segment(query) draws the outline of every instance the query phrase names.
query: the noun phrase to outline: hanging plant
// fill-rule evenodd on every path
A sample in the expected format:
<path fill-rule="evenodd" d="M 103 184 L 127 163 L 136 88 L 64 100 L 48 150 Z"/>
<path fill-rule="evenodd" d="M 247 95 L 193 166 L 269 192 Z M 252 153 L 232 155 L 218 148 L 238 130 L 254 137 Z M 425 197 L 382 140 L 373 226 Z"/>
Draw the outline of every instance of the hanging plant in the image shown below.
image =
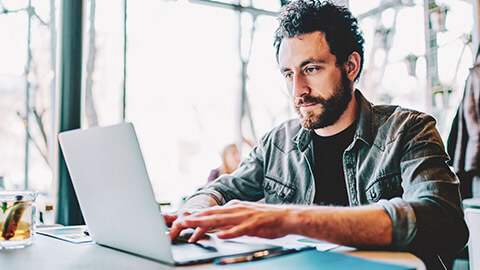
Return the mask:
<path fill-rule="evenodd" d="M 443 32 L 447 31 L 446 26 L 446 19 L 449 8 L 445 5 L 443 5 L 439 6 L 434 3 L 432 3 L 429 7 L 429 11 L 430 15 L 429 16 L 431 27 L 432 30 L 436 32 Z"/>
<path fill-rule="evenodd" d="M 418 58 L 419 57 L 413 54 L 410 54 L 405 57 L 405 61 L 407 66 L 408 75 L 416 77 L 416 65 Z"/>
<path fill-rule="evenodd" d="M 390 28 L 380 27 L 376 29 L 375 33 L 378 40 L 382 45 L 382 46 L 385 50 L 389 50 L 391 46 L 392 34 L 392 29 Z"/>

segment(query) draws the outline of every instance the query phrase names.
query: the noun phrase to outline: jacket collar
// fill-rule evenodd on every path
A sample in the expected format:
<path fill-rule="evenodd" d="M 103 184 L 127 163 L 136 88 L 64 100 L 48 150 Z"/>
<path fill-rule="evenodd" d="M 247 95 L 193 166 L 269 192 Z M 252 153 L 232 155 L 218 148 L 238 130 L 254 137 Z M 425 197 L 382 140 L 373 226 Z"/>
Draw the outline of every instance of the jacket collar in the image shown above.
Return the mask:
<path fill-rule="evenodd" d="M 359 113 L 358 122 L 355 134 L 355 139 L 360 139 L 366 143 L 371 146 L 373 143 L 373 137 L 375 126 L 375 122 L 373 110 L 373 104 L 366 99 L 358 89 L 354 91 L 357 101 L 359 109 Z"/>
<path fill-rule="evenodd" d="M 359 139 L 370 145 L 373 143 L 373 135 L 374 123 L 373 106 L 363 95 L 357 88 L 354 92 L 354 96 L 357 100 L 359 111 L 359 115 L 354 140 Z M 312 139 L 312 130 L 309 130 L 302 127 L 292 139 L 292 140 L 297 146 L 300 151 L 304 152 L 309 145 Z"/>

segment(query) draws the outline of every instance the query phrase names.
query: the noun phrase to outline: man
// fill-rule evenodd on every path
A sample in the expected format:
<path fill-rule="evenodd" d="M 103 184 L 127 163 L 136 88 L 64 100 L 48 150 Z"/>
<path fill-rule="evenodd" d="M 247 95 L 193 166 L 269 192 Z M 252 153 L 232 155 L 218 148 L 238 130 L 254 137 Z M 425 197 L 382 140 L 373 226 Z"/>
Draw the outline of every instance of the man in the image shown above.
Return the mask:
<path fill-rule="evenodd" d="M 167 223 L 173 222 L 171 233 L 172 240 L 183 228 L 197 228 L 190 240 L 195 241 L 211 228 L 219 228 L 218 238 L 230 238 L 244 235 L 273 238 L 290 234 L 297 234 L 355 247 L 382 248 L 413 251 L 427 260 L 439 255 L 451 255 L 463 248 L 468 238 L 468 231 L 463 220 L 457 179 L 446 164 L 448 158 L 432 116 L 395 106 L 374 106 L 353 86 L 363 67 L 363 40 L 356 20 L 347 9 L 325 2 L 315 1 L 293 1 L 283 9 L 275 38 L 278 64 L 284 77 L 300 119 L 284 122 L 265 135 L 232 175 L 225 175 L 191 197 L 176 215 L 165 215 Z M 265 198 L 265 204 L 254 202 Z"/>

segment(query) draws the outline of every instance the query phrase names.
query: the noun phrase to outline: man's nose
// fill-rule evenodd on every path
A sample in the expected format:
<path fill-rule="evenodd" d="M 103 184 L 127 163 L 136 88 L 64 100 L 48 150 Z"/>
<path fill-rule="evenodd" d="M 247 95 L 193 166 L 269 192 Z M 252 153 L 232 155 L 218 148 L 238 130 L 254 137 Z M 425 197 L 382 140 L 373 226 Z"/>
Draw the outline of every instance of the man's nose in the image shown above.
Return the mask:
<path fill-rule="evenodd" d="M 299 73 L 295 74 L 294 75 L 292 83 L 292 89 L 291 89 L 293 97 L 302 97 L 307 94 L 309 94 L 310 89 L 309 88 L 307 83 L 306 80 L 302 74 L 297 74 Z"/>

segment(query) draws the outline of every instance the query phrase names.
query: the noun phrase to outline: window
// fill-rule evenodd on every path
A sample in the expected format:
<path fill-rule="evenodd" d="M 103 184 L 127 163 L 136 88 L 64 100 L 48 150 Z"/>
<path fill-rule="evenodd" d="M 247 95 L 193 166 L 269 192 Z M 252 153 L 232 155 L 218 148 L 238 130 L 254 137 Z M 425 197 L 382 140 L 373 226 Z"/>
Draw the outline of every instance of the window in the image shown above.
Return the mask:
<path fill-rule="evenodd" d="M 220 164 L 220 153 L 226 145 L 238 142 L 240 133 L 249 141 L 254 142 L 274 125 L 293 116 L 287 96 L 282 92 L 283 80 L 277 71 L 273 45 L 273 33 L 276 26 L 276 18 L 268 15 L 259 15 L 255 18 L 248 12 L 239 13 L 225 5 L 212 5 L 211 1 L 166 1 L 146 0 L 142 1 L 128 1 L 127 5 L 126 104 L 125 120 L 135 124 L 149 173 L 158 201 L 167 201 L 176 204 L 184 197 L 206 184 L 209 171 Z M 121 108 L 123 76 L 123 16 L 110 16 L 110 14 L 124 14 L 124 5 L 91 0 L 86 3 L 85 51 L 86 81 L 92 77 L 92 85 L 86 86 L 85 117 L 82 126 L 115 124 L 121 121 Z M 250 113 L 241 118 L 242 72 L 242 61 L 246 66 L 245 74 Z M 280 1 L 254 1 L 254 7 L 274 14 L 279 11 Z M 243 145 L 243 156 L 248 153 L 250 147 Z M 90 24 L 95 26 L 93 34 Z M 240 132 L 240 121 L 243 127 Z"/>
<path fill-rule="evenodd" d="M 248 12 L 239 13 L 220 5 L 211 4 L 217 1 L 128 1 L 127 70 L 126 120 L 135 123 L 149 172 L 158 200 L 175 203 L 205 184 L 210 169 L 220 165 L 219 153 L 225 145 L 238 141 L 241 122 L 243 136 L 254 141 L 278 123 L 295 116 L 274 58 L 273 35 L 277 22 L 274 16 L 259 15 L 255 18 Z M 382 8 L 392 1 L 369 1 L 350 0 L 349 4 L 354 15 L 360 16 L 360 25 L 366 38 L 365 69 L 358 87 L 374 102 L 398 104 L 432 113 L 439 118 L 439 128 L 445 133 L 453 116 L 472 57 L 470 47 L 465 45 L 465 37 L 469 36 L 473 27 L 472 18 L 464 14 L 473 14 L 471 5 L 464 1 L 437 1 L 439 6 L 448 6 L 446 29 L 436 35 L 438 44 L 438 83 L 455 91 L 451 92 L 448 105 L 440 102 L 433 106 L 428 103 L 425 51 L 424 24 L 424 1 L 398 1 L 397 5 Z M 245 85 L 251 119 L 239 117 L 242 82 L 242 62 L 246 64 Z M 280 8 L 280 1 L 252 1 L 252 7 L 276 13 Z M 409 74 L 405 60 L 409 55 L 418 58 L 415 74 Z M 122 44 L 122 38 L 118 35 L 116 39 L 105 40 L 105 44 Z M 110 92 L 117 88 L 111 85 L 94 90 Z M 119 31 L 119 19 L 117 24 L 111 23 L 110 32 Z M 113 13 L 110 5 L 103 12 Z M 110 60 L 122 58 L 120 52 Z M 105 70 L 99 72 L 106 72 L 107 62 L 116 62 L 105 59 Z M 242 5 L 249 5 L 251 1 L 242 1 Z M 224 3 L 238 3 L 235 1 L 218 1 Z M 97 15 L 102 12 L 99 5 Z M 240 36 L 239 22 L 242 26 Z"/>
<path fill-rule="evenodd" d="M 57 29 L 55 25 L 57 13 L 57 6 L 56 1 L 32 1 L 2 0 L 0 4 L 0 26 L 0 32 L 4 38 L 0 45 L 0 56 L 2 60 L 0 67 L 0 188 L 37 190 L 41 192 L 41 200 L 51 200 L 53 185 L 53 177 L 52 170 L 53 166 L 54 125 L 55 109 L 53 105 L 55 98 L 55 87 L 56 43 Z"/>
<path fill-rule="evenodd" d="M 359 88 L 363 90 L 372 101 L 376 102 L 397 104 L 427 112 L 434 115 L 438 121 L 438 127 L 444 139 L 448 136 L 451 123 L 463 93 L 464 84 L 475 55 L 476 51 L 472 42 L 473 24 L 473 8 L 469 1 L 457 1 L 445 0 L 429 1 L 430 9 L 428 13 L 431 21 L 433 29 L 427 41 L 431 44 L 434 39 L 438 44 L 427 53 L 424 20 L 424 1 L 398 1 L 397 5 L 390 7 L 391 1 L 370 1 L 350 0 L 350 7 L 355 16 L 360 17 L 359 23 L 366 41 L 365 48 L 365 65 Z M 427 56 L 437 59 L 437 63 L 427 65 Z M 429 76 L 433 84 L 429 90 Z"/>
<path fill-rule="evenodd" d="M 241 5 L 254 7 L 241 12 L 227 7 L 240 2 L 231 0 L 213 1 L 200 0 L 182 1 L 151 0 L 133 1 L 107 1 L 87 0 L 85 4 L 84 28 L 83 127 L 115 124 L 125 120 L 135 124 L 157 199 L 178 204 L 181 199 L 205 184 L 210 170 L 220 165 L 219 153 L 228 144 L 241 142 L 241 137 L 254 142 L 274 126 L 287 119 L 296 117 L 275 60 L 272 35 L 278 24 L 274 15 L 280 11 L 280 0 L 240 1 Z M 445 139 L 463 90 L 463 86 L 476 49 L 471 41 L 473 25 L 473 7 L 470 1 L 438 0 L 429 0 L 431 7 L 428 17 L 435 18 L 432 12 L 447 9 L 445 24 L 435 24 L 436 30 L 432 36 L 436 39 L 438 71 L 431 64 L 427 65 L 424 31 L 424 1 L 402 1 L 371 1 L 349 0 L 350 9 L 357 16 L 366 41 L 364 70 L 358 87 L 374 102 L 393 103 L 429 112 L 439 119 L 438 125 Z M 54 182 L 52 170 L 56 90 L 55 85 L 58 4 L 56 0 L 45 1 L 9 0 L 0 0 L 0 26 L 0 32 L 9 40 L 0 44 L 0 157 L 0 188 L 40 190 L 47 200 L 52 200 Z M 406 59 L 415 60 L 410 62 L 415 69 L 409 70 Z M 249 146 L 243 145 L 243 156 L 248 153 Z M 242 104 L 242 92 L 248 102 Z M 126 28 L 126 55 L 124 44 Z M 432 73 L 435 81 L 432 86 Z"/>

